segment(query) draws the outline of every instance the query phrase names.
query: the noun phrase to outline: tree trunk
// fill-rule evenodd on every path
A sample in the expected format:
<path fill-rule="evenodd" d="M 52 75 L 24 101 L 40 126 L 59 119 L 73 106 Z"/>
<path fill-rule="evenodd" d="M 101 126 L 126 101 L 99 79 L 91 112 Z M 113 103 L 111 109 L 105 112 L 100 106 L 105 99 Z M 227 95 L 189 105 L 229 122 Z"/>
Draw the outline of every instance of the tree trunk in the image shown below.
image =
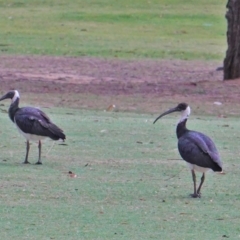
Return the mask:
<path fill-rule="evenodd" d="M 229 9 L 227 10 L 226 17 L 228 25 L 227 32 L 227 41 L 228 47 L 224 61 L 224 80 L 234 79 L 236 78 L 240 78 L 240 0 L 228 0 L 227 6 L 225 6 Z"/>

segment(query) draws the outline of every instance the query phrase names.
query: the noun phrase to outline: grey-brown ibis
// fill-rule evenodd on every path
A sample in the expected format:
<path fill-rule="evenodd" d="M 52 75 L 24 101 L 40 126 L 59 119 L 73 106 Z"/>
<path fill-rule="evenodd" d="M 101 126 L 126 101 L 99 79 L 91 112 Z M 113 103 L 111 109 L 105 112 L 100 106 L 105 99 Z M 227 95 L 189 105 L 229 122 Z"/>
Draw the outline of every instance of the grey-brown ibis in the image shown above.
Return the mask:
<path fill-rule="evenodd" d="M 16 126 L 21 135 L 26 138 L 26 154 L 24 163 L 29 164 L 28 157 L 30 146 L 29 140 L 38 141 L 39 154 L 37 164 L 42 164 L 41 157 L 41 141 L 47 137 L 53 140 L 57 140 L 62 139 L 63 141 L 67 138 L 61 129 L 53 123 L 52 123 L 50 119 L 44 112 L 37 108 L 33 107 L 25 107 L 19 108 L 19 104 L 20 98 L 19 91 L 15 90 L 10 91 L 0 98 L 0 101 L 7 99 L 11 99 L 11 104 L 8 111 L 9 116 L 12 121 Z"/>
<path fill-rule="evenodd" d="M 201 188 L 205 179 L 205 173 L 209 170 L 216 172 L 222 172 L 222 162 L 219 155 L 218 151 L 213 141 L 209 137 L 202 133 L 196 131 L 188 130 L 185 126 L 191 111 L 189 105 L 185 103 L 179 103 L 176 107 L 172 108 L 165 112 L 155 119 L 154 123 L 159 119 L 164 116 L 171 113 L 176 112 L 180 112 L 181 116 L 176 129 L 176 133 L 178 140 L 178 149 L 181 156 L 186 162 L 189 167 L 191 171 L 194 185 L 194 192 L 190 195 L 194 198 L 201 197 Z M 196 188 L 196 178 L 195 171 L 202 172 L 201 182 L 198 188 Z"/>

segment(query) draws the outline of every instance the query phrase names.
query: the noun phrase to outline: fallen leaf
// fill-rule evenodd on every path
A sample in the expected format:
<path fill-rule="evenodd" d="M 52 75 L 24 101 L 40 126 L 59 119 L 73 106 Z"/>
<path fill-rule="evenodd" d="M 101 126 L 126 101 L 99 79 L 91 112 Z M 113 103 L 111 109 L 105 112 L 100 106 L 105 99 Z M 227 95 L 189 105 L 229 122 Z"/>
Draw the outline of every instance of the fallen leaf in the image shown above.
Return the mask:
<path fill-rule="evenodd" d="M 218 117 L 223 118 L 229 118 L 225 115 L 218 115 Z"/>
<path fill-rule="evenodd" d="M 112 111 L 117 107 L 113 104 L 109 106 L 106 110 L 107 111 Z"/>
<path fill-rule="evenodd" d="M 68 172 L 69 176 L 69 177 L 74 178 L 78 177 L 77 176 L 76 174 L 71 171 Z"/>
<path fill-rule="evenodd" d="M 229 236 L 225 235 L 224 235 L 221 237 L 229 238 Z"/>

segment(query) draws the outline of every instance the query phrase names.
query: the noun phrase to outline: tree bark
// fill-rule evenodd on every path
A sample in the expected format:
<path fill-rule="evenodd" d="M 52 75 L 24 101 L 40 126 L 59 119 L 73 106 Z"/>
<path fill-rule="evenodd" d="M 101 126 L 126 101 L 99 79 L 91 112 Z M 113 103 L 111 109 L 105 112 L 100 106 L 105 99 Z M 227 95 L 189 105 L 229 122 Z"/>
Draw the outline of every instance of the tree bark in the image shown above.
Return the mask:
<path fill-rule="evenodd" d="M 226 17 L 228 25 L 227 30 L 227 41 L 228 47 L 224 61 L 224 80 L 226 80 L 240 78 L 240 0 L 228 0 L 227 6 L 226 6 L 228 10 L 227 9 Z"/>

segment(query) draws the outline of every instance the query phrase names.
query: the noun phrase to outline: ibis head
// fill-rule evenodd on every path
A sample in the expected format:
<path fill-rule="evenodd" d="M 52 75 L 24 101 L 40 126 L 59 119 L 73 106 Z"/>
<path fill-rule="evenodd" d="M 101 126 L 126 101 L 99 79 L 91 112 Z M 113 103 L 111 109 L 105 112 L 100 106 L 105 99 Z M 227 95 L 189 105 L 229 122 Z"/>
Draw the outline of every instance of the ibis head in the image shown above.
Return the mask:
<path fill-rule="evenodd" d="M 12 103 L 13 102 L 17 99 L 15 98 L 19 98 L 19 94 L 17 90 L 12 90 L 8 92 L 0 98 L 0 101 L 7 99 L 12 99 Z"/>
<path fill-rule="evenodd" d="M 189 106 L 187 106 L 189 105 L 185 103 L 181 103 L 179 104 L 175 107 L 170 109 L 163 113 L 159 116 L 157 117 L 153 123 L 153 124 L 157 122 L 158 120 L 164 116 L 174 112 L 181 112 L 181 117 L 179 121 L 180 122 L 181 122 L 188 118 L 190 114 L 191 111 Z"/>

